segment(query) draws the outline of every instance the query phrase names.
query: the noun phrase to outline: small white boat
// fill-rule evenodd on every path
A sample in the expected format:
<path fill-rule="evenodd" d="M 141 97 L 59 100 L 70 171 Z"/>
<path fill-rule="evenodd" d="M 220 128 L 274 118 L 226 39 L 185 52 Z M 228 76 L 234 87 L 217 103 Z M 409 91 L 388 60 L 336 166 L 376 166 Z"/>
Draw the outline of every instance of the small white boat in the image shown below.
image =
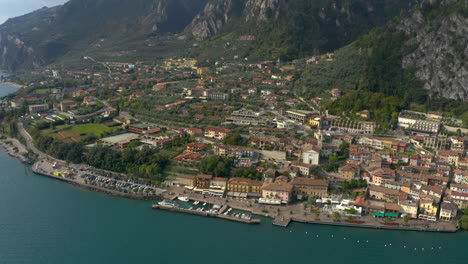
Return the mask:
<path fill-rule="evenodd" d="M 195 201 L 194 200 L 193 205 L 197 205 L 201 202 L 198 201 Z"/>
<path fill-rule="evenodd" d="M 178 200 L 185 202 L 188 202 L 189 200 L 189 198 L 187 197 L 178 197 Z"/>
<path fill-rule="evenodd" d="M 206 206 L 207 203 L 206 202 L 202 204 L 204 205 L 201 206 Z"/>
<path fill-rule="evenodd" d="M 158 202 L 159 205 L 167 207 L 175 207 L 175 204 L 174 204 L 170 202 L 168 202 L 164 200 L 165 201 Z"/>

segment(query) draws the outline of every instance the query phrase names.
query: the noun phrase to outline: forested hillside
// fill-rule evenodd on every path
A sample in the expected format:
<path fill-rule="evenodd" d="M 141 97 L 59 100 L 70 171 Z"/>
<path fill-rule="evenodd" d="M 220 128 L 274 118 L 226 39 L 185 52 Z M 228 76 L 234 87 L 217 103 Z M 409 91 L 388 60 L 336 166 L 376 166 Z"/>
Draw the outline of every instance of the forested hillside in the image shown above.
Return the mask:
<path fill-rule="evenodd" d="M 387 25 L 374 29 L 371 33 L 360 38 L 351 44 L 336 51 L 331 62 L 310 63 L 303 75 L 296 83 L 296 87 L 302 95 L 311 97 L 323 95 L 332 88 L 339 88 L 346 92 L 344 97 L 330 104 L 333 113 L 342 113 L 345 109 L 356 111 L 370 108 L 377 111 L 383 110 L 380 104 L 365 104 L 363 98 L 369 98 L 368 92 L 398 98 L 397 102 L 390 98 L 387 102 L 393 109 L 412 108 L 420 110 L 444 110 L 458 116 L 468 111 L 466 102 L 468 98 L 468 86 L 466 58 L 468 54 L 468 38 L 467 1 L 438 1 L 421 5 L 411 12 L 396 18 Z"/>

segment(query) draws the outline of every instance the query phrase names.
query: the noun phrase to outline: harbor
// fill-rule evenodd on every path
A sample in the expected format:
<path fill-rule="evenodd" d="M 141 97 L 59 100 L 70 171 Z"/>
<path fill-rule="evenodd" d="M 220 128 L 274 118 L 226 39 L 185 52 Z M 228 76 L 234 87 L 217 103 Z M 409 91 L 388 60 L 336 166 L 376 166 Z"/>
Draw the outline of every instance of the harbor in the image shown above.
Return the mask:
<path fill-rule="evenodd" d="M 77 167 L 73 168 L 68 167 L 53 161 L 52 161 L 42 159 L 37 161 L 32 165 L 31 170 L 35 173 L 65 182 L 93 191 L 96 191 L 120 197 L 141 200 L 149 200 L 160 199 L 162 194 L 165 190 L 153 186 L 149 186 L 125 180 L 117 180 L 113 178 L 97 174 L 92 171 Z"/>
<path fill-rule="evenodd" d="M 242 240 L 250 241 L 239 250 L 244 253 L 243 258 L 260 263 L 300 262 L 309 256 L 313 247 L 315 261 L 322 262 L 331 261 L 328 253 L 332 247 L 343 252 L 332 261 L 341 262 L 349 261 L 349 254 L 364 255 L 368 261 L 363 263 L 389 263 L 396 258 L 415 263 L 465 263 L 461 253 L 466 242 L 466 234 L 460 232 L 448 235 L 440 233 L 395 231 L 391 232 L 375 229 L 362 229 L 323 225 L 291 223 L 289 228 L 272 227 L 269 219 L 261 218 L 262 223 L 258 225 L 241 224 L 212 217 L 194 217 L 184 214 L 150 209 L 152 202 L 118 198 L 93 192 L 83 191 L 68 184 L 63 184 L 32 173 L 30 166 L 26 166 L 7 155 L 4 151 L 0 151 L 3 182 L 0 186 L 4 201 L 18 201 L 18 203 L 6 202 L 0 204 L 3 227 L 0 231 L 0 241 L 3 245 L 1 253 L 2 263 L 45 263 L 38 260 L 46 258 L 52 263 L 89 263 L 91 258 L 98 263 L 145 263 L 147 257 L 155 254 L 155 247 L 164 254 L 159 254 L 158 261 L 177 263 L 209 263 L 206 251 L 210 248 L 217 249 L 222 244 L 227 249 L 237 247 Z M 228 256 L 225 250 L 213 250 L 209 258 L 229 264 L 239 262 L 240 257 Z M 42 252 L 34 249 L 37 244 L 56 249 Z M 179 246 L 181 242 L 189 246 L 181 251 Z M 261 256 L 256 258 L 256 252 L 261 252 Z M 83 252 L 73 248 L 84 248 Z M 256 245 L 256 250 L 252 250 L 252 245 Z M 108 247 L 115 249 L 109 252 Z M 284 254 L 289 251 L 295 254 Z"/>
<path fill-rule="evenodd" d="M 202 204 L 217 204 L 221 206 L 215 210 L 198 208 L 192 205 L 187 207 L 173 206 L 167 206 L 156 204 L 152 208 L 212 217 L 249 224 L 261 224 L 261 219 L 251 219 L 251 215 L 273 218 L 272 225 L 282 227 L 288 227 L 291 222 L 296 222 L 312 224 L 378 229 L 452 233 L 457 231 L 457 227 L 449 222 L 442 222 L 432 223 L 425 221 L 414 221 L 409 225 L 403 223 L 390 225 L 370 216 L 360 217 L 360 221 L 352 221 L 346 220 L 336 221 L 330 217 L 315 218 L 311 215 L 305 216 L 303 208 L 300 204 L 277 207 L 261 205 L 248 200 L 238 199 L 227 199 L 191 192 L 181 188 L 159 188 L 125 180 L 120 180 L 98 174 L 80 165 L 67 166 L 64 162 L 57 160 L 38 159 L 32 166 L 33 172 L 91 190 L 131 199 L 146 200 L 156 200 L 163 199 L 187 203 L 191 200 Z M 8 154 L 19 159 L 24 163 L 26 160 L 23 154 L 27 150 L 18 140 L 6 139 L 1 143 Z M 233 210 L 241 211 L 246 213 L 236 214 Z"/>
<path fill-rule="evenodd" d="M 178 197 L 178 200 L 184 203 L 178 203 L 174 200 L 175 201 L 169 201 L 165 200 L 154 204 L 152 206 L 153 209 L 158 209 L 170 211 L 174 212 L 178 212 L 202 216 L 209 217 L 214 217 L 237 222 L 248 224 L 260 224 L 262 220 L 253 218 L 249 213 L 234 212 L 233 208 L 229 207 L 225 205 L 223 206 L 214 204 L 209 204 L 205 202 L 195 201 L 191 202 L 185 197 Z"/>

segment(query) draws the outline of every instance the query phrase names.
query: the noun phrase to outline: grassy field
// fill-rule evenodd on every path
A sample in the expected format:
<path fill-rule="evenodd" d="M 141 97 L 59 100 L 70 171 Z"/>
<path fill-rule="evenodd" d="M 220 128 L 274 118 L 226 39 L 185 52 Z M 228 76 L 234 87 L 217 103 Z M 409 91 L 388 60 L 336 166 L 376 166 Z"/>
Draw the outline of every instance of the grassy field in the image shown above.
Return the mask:
<path fill-rule="evenodd" d="M 42 94 L 51 93 L 55 90 L 54 89 L 44 88 L 42 89 L 38 89 L 34 90 L 34 93 L 37 94 Z"/>
<path fill-rule="evenodd" d="M 100 136 L 102 134 L 112 132 L 117 130 L 115 128 L 111 128 L 105 125 L 101 124 L 82 124 L 80 125 L 76 125 L 71 127 L 71 130 L 74 131 L 78 132 L 80 134 L 92 134 L 96 136 Z"/>
<path fill-rule="evenodd" d="M 73 141 L 81 141 L 89 136 L 100 137 L 116 132 L 121 128 L 117 127 L 110 127 L 103 124 L 82 124 L 78 125 L 64 125 L 58 126 L 54 129 L 47 129 L 40 131 L 44 135 L 50 135 L 54 137 L 62 140 L 66 142 Z"/>

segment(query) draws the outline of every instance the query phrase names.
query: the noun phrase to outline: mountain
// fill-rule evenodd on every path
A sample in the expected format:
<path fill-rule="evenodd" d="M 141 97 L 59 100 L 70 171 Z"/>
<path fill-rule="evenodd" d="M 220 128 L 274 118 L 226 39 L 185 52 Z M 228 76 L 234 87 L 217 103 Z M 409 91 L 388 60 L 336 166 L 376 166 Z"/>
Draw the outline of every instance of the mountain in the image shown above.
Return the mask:
<path fill-rule="evenodd" d="M 242 54 L 237 46 L 232 49 L 241 56 L 258 55 L 255 57 L 270 58 L 282 57 L 286 59 L 291 59 L 314 53 L 321 53 L 334 50 L 348 44 L 360 36 L 368 32 L 374 27 L 383 25 L 401 12 L 408 10 L 419 1 L 413 0 L 295 0 L 209 0 L 203 10 L 195 17 L 190 25 L 185 30 L 186 35 L 199 41 L 203 41 L 200 56 L 213 54 L 212 49 L 229 42 L 237 41 L 241 35 L 254 36 L 256 40 L 251 42 Z M 228 49 L 225 55 L 231 55 Z"/>
<path fill-rule="evenodd" d="M 33 69 L 53 63 L 81 66 L 83 56 L 102 56 L 106 60 L 144 59 L 151 60 L 161 56 L 190 55 L 205 59 L 234 56 L 254 59 L 277 59 L 289 60 L 336 50 L 334 61 L 325 65 L 308 65 L 305 73 L 295 84 L 303 95 L 321 94 L 325 89 L 336 88 L 351 91 L 355 90 L 377 92 L 402 98 L 404 103 L 414 100 L 420 103 L 428 102 L 428 98 L 446 98 L 466 101 L 468 97 L 466 60 L 467 52 L 466 0 L 247 0 L 71 0 L 64 5 L 41 9 L 26 15 L 9 20 L 0 26 L 0 69 L 10 71 Z"/>
<path fill-rule="evenodd" d="M 436 97 L 438 96 L 450 99 L 468 101 L 468 63 L 466 62 L 468 58 L 468 0 L 462 1 L 444 1 L 438 2 L 434 1 L 430 2 L 414 12 L 411 16 L 404 19 L 397 26 L 398 31 L 403 32 L 408 39 L 405 45 L 415 47 L 415 49 L 405 55 L 402 61 L 402 68 L 407 69 L 414 68 L 416 77 L 423 82 L 423 88 L 429 92 L 431 96 Z"/>
<path fill-rule="evenodd" d="M 23 16 L 11 19 L 0 26 L 0 68 L 12 71 L 31 68 L 50 63 L 71 51 L 82 50 L 94 43 L 99 39 L 108 39 L 112 41 L 119 41 L 123 39 L 137 39 L 143 42 L 147 37 L 154 34 L 175 33 L 183 31 L 204 6 L 208 0 L 71 0 L 63 5 L 50 8 L 44 8 Z"/>
<path fill-rule="evenodd" d="M 238 39 L 241 35 L 252 35 L 257 40 L 245 43 L 242 55 L 252 55 L 258 58 L 275 58 L 279 56 L 289 59 L 311 54 L 334 50 L 354 40 L 374 27 L 385 23 L 403 10 L 408 10 L 417 0 L 246 0 L 71 0 L 65 4 L 51 8 L 44 8 L 29 14 L 9 20 L 0 27 L 0 68 L 7 70 L 30 69 L 55 62 L 64 57 L 79 58 L 97 49 L 115 51 L 144 50 L 144 57 L 163 53 L 175 45 L 170 44 L 164 49 L 151 49 L 144 45 L 148 38 L 165 34 L 183 32 L 190 39 L 202 41 L 201 46 L 194 54 L 202 57 L 207 54 L 216 56 L 231 52 L 215 52 L 223 42 L 230 38 Z"/>
<path fill-rule="evenodd" d="M 360 38 L 351 44 L 336 51 L 334 57 L 334 61 L 327 63 L 310 64 L 296 84 L 303 95 L 316 96 L 323 95 L 325 90 L 333 88 L 340 88 L 351 93 L 358 91 L 380 93 L 384 95 L 398 97 L 403 105 L 408 106 L 412 103 L 427 104 L 434 106 L 444 101 L 434 99 L 443 98 L 464 102 L 468 101 L 468 66 L 466 62 L 468 55 L 468 0 L 433 0 L 423 2 L 410 12 L 394 19 L 385 26 L 374 29 L 371 33 Z M 450 108 L 450 103 L 445 106 Z"/>

